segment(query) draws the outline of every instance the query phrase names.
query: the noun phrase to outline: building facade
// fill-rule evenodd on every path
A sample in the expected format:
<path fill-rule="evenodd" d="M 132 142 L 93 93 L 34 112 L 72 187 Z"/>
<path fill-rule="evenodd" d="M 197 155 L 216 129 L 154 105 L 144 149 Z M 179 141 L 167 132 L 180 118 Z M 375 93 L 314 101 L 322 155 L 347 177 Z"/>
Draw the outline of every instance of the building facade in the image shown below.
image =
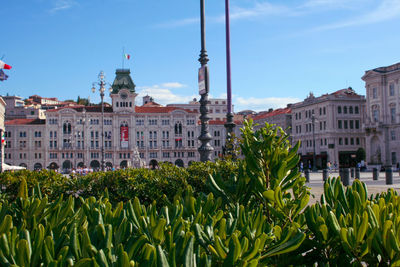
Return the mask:
<path fill-rule="evenodd" d="M 271 109 L 267 111 L 260 112 L 256 115 L 252 115 L 251 117 L 255 123 L 260 124 L 254 128 L 258 129 L 262 127 L 266 124 L 264 123 L 273 124 L 280 127 L 288 133 L 291 134 L 292 119 L 291 108 L 289 103 L 288 107 L 284 108 L 275 109 L 275 110 Z"/>
<path fill-rule="evenodd" d="M 366 107 L 366 119 L 365 123 L 366 141 L 366 147 L 367 161 L 369 165 L 376 165 L 395 166 L 399 162 L 400 144 L 400 62 L 390 66 L 367 70 L 362 78 L 365 84 L 367 100 Z"/>
<path fill-rule="evenodd" d="M 24 166 L 30 169 L 46 168 L 68 170 L 81 167 L 90 167 L 98 170 L 101 166 L 102 150 L 103 143 L 105 165 L 110 168 L 120 168 L 142 166 L 156 167 L 158 163 L 167 161 L 179 166 L 188 166 L 191 161 L 198 161 L 200 157 L 198 152 L 200 128 L 198 120 L 199 114 L 196 108 L 188 109 L 176 106 L 162 106 L 155 103 L 149 98 L 145 98 L 142 106 L 135 106 L 136 97 L 135 86 L 130 76 L 130 71 L 125 69 L 116 70 L 116 77 L 113 83 L 111 92 L 112 106 L 104 106 L 104 118 L 102 118 L 101 106 L 88 106 L 76 105 L 47 110 L 45 120 L 35 119 L 20 119 L 10 120 L 6 122 L 7 139 L 9 144 L 6 148 L 6 162 L 12 165 Z M 214 151 L 212 158 L 216 159 L 221 154 L 225 139 L 225 128 L 222 121 L 212 120 L 209 123 Z M 239 126 L 235 131 L 239 132 Z"/>
<path fill-rule="evenodd" d="M 5 123 L 4 125 L 5 117 L 5 110 L 6 104 L 2 97 L 0 97 L 0 135 L 1 139 L 0 144 L 0 172 L 4 171 L 3 170 L 4 156 L 4 149 L 5 139 L 3 139 L 3 137 L 5 134 Z"/>
<path fill-rule="evenodd" d="M 303 101 L 292 105 L 292 140 L 294 145 L 297 141 L 301 141 L 300 152 L 304 166 L 313 166 L 314 148 L 317 168 L 325 168 L 328 162 L 339 167 L 356 166 L 356 151 L 360 148 L 365 148 L 365 135 L 363 131 L 363 125 L 365 110 L 365 97 L 357 94 L 351 88 L 339 90 L 330 94 L 326 94 L 316 98 L 312 93 Z"/>

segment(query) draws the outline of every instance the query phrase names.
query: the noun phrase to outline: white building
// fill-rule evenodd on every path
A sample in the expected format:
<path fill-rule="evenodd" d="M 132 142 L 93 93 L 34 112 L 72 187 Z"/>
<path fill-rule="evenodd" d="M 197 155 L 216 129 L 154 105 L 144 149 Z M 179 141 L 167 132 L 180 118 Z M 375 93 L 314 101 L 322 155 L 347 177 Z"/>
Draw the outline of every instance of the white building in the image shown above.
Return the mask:
<path fill-rule="evenodd" d="M 356 151 L 360 148 L 365 148 L 365 135 L 363 131 L 363 125 L 365 110 L 365 97 L 357 94 L 350 88 L 349 88 L 336 91 L 337 92 L 316 97 L 311 93 L 304 101 L 291 105 L 292 113 L 292 142 L 301 141 L 300 153 L 305 166 L 313 165 L 314 141 L 315 145 L 316 167 L 325 169 L 327 162 L 341 167 L 356 166 Z M 313 124 L 314 126 L 314 136 L 313 133 Z"/>
<path fill-rule="evenodd" d="M 116 76 L 111 91 L 112 106 L 105 106 L 103 122 L 100 106 L 89 106 L 75 105 L 46 111 L 46 120 L 23 119 L 6 121 L 7 140 L 10 145 L 6 147 L 6 162 L 12 165 L 21 165 L 29 169 L 42 168 L 55 168 L 68 169 L 89 166 L 95 169 L 101 168 L 101 149 L 102 131 L 104 135 L 104 149 L 106 166 L 120 168 L 135 166 L 139 158 L 147 166 L 155 166 L 160 162 L 168 161 L 179 166 L 188 166 L 190 162 L 199 160 L 199 154 L 197 150 L 199 146 L 198 137 L 200 133 L 200 128 L 198 120 L 199 114 L 196 106 L 190 109 L 174 105 L 164 107 L 155 103 L 152 99 L 146 97 L 143 106 L 135 106 L 136 95 L 135 86 L 130 76 L 130 71 L 125 69 L 116 70 Z M 211 145 L 215 148 L 212 158 L 216 158 L 221 154 L 225 139 L 225 130 L 222 119 L 209 122 L 212 138 Z M 235 131 L 239 134 L 239 126 Z"/>
<path fill-rule="evenodd" d="M 369 165 L 395 165 L 399 162 L 400 144 L 400 63 L 378 68 L 366 71 L 362 78 L 365 82 L 366 93 L 367 97 L 365 130 L 366 134 L 366 147 L 367 161 Z"/>

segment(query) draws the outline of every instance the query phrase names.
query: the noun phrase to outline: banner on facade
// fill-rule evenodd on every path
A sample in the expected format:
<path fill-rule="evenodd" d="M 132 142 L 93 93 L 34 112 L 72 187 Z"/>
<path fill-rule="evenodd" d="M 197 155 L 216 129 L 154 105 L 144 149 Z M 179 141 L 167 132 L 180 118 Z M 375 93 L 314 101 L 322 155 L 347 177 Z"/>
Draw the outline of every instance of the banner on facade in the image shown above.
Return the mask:
<path fill-rule="evenodd" d="M 129 140 L 129 131 L 127 126 L 121 126 L 120 131 L 121 135 L 120 138 L 121 144 L 121 148 L 128 148 Z"/>

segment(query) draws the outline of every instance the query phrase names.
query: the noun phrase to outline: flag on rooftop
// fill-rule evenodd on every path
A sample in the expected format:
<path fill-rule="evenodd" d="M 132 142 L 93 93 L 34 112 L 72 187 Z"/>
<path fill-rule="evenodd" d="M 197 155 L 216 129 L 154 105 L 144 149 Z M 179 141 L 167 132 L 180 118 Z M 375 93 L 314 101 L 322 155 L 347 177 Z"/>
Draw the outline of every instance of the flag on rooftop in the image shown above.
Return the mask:
<path fill-rule="evenodd" d="M 0 60 L 0 69 L 11 69 L 12 67 L 4 62 Z"/>
<path fill-rule="evenodd" d="M 2 81 L 7 80 L 8 76 L 8 74 L 7 76 L 1 68 L 0 70 L 0 81 Z"/>
<path fill-rule="evenodd" d="M 130 56 L 131 58 L 130 54 L 124 54 L 125 59 L 130 60 Z"/>

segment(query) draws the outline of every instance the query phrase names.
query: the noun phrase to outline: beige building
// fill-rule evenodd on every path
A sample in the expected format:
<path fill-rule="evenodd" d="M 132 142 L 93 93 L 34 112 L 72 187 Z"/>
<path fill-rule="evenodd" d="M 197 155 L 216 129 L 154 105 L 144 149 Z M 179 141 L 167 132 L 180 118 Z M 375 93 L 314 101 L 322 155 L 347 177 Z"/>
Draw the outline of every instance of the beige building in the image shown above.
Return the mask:
<path fill-rule="evenodd" d="M 213 120 L 222 120 L 220 121 L 226 120 L 227 108 L 227 100 L 225 99 L 210 98 L 209 101 L 208 107 L 209 111 L 209 117 Z M 200 116 L 200 105 L 199 101 L 196 100 L 198 99 L 192 99 L 194 100 L 186 104 L 168 104 L 167 107 L 176 107 L 183 108 L 188 110 L 197 111 Z M 232 107 L 232 113 L 234 109 L 234 108 L 233 104 Z"/>
<path fill-rule="evenodd" d="M 102 122 L 104 124 L 104 150 L 106 166 L 116 168 L 132 167 L 137 166 L 139 161 L 150 167 L 154 166 L 161 162 L 167 161 L 180 166 L 188 166 L 190 162 L 199 160 L 199 154 L 197 150 L 199 146 L 198 137 L 200 133 L 200 126 L 198 120 L 199 115 L 196 107 L 189 109 L 176 106 L 162 106 L 156 103 L 149 97 L 145 98 L 142 106 L 135 106 L 136 93 L 135 86 L 131 78 L 129 69 L 117 70 L 110 96 L 112 100 L 112 106 L 105 106 L 103 121 L 100 106 L 87 106 L 75 105 L 46 111 L 46 120 L 18 119 L 7 121 L 6 127 L 7 137 L 10 145 L 6 147 L 6 163 L 23 166 L 29 169 L 50 168 L 66 170 L 85 166 L 97 169 L 101 167 Z M 212 158 L 216 158 L 221 154 L 225 139 L 225 129 L 222 120 L 211 120 L 210 125 L 210 133 L 213 138 L 211 145 L 215 148 Z M 239 133 L 239 126 L 235 131 Z"/>
<path fill-rule="evenodd" d="M 363 131 L 363 125 L 365 110 L 365 97 L 357 94 L 353 89 L 349 88 L 340 90 L 330 94 L 326 94 L 316 98 L 312 93 L 303 101 L 292 105 L 292 142 L 301 141 L 301 146 L 299 150 L 304 166 L 313 165 L 314 142 L 315 142 L 315 148 L 316 166 L 319 168 L 325 168 L 327 163 L 336 164 L 338 167 L 355 166 L 356 162 L 355 154 L 358 148 L 365 148 L 365 135 Z"/>
<path fill-rule="evenodd" d="M 365 129 L 366 135 L 366 147 L 367 161 L 369 165 L 395 165 L 399 162 L 400 144 L 400 63 L 385 67 L 381 67 L 366 71 L 362 78 L 365 82 L 366 92 L 367 97 Z"/>
<path fill-rule="evenodd" d="M 6 116 L 6 120 L 17 119 L 36 119 L 34 118 L 44 119 L 45 117 L 45 112 L 41 107 L 40 105 L 28 105 L 30 106 L 25 105 L 24 101 L 21 97 L 17 96 L 2 96 L 6 104 L 5 115 Z"/>
<path fill-rule="evenodd" d="M 0 145 L 0 172 L 4 171 L 3 170 L 4 156 L 4 145 L 5 139 L 3 139 L 3 137 L 5 134 L 5 127 L 4 123 L 5 119 L 5 110 L 6 104 L 2 97 L 0 97 L 0 140 L 1 138 Z"/>
<path fill-rule="evenodd" d="M 254 122 L 259 124 L 256 128 L 256 129 L 260 128 L 264 126 L 266 122 L 270 124 L 273 124 L 280 127 L 288 133 L 291 134 L 292 117 L 290 104 L 285 108 L 274 109 L 276 110 L 271 109 L 267 111 L 259 112 L 258 114 L 254 115 L 251 116 Z"/>

